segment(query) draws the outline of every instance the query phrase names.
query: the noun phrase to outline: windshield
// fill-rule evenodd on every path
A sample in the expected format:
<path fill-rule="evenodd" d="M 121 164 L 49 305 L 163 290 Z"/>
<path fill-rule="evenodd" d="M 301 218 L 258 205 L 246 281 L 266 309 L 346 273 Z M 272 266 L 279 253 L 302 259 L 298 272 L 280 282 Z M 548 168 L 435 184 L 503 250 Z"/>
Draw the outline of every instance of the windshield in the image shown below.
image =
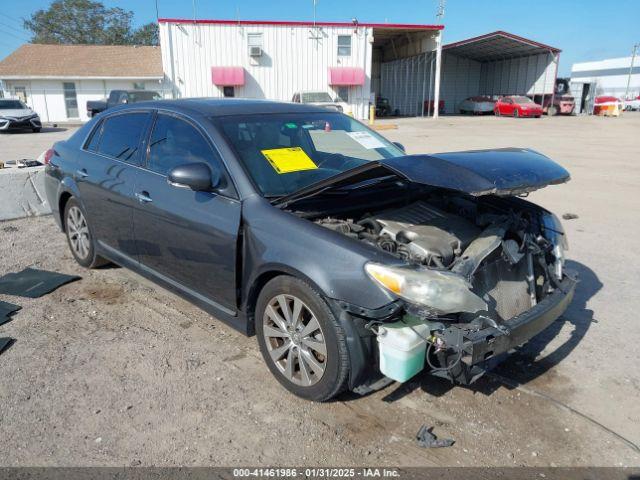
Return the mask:
<path fill-rule="evenodd" d="M 28 108 L 24 105 L 18 100 L 0 100 L 0 109 L 25 109 Z"/>
<path fill-rule="evenodd" d="M 328 93 L 324 92 L 303 92 L 301 95 L 301 99 L 302 103 L 325 102 L 331 102 L 333 101 Z"/>
<path fill-rule="evenodd" d="M 273 197 L 287 195 L 314 183 L 372 161 L 405 155 L 403 151 L 379 135 L 351 117 L 338 113 L 321 113 L 256 115 L 220 117 L 212 119 L 232 146 L 245 169 L 264 196 Z"/>
<path fill-rule="evenodd" d="M 153 91 L 143 91 L 139 92 L 130 92 L 129 95 L 130 102 L 133 103 L 152 100 L 160 100 L 161 96 L 157 92 Z"/>
<path fill-rule="evenodd" d="M 523 96 L 517 96 L 513 97 L 514 101 L 519 104 L 530 104 L 534 103 L 530 98 Z"/>

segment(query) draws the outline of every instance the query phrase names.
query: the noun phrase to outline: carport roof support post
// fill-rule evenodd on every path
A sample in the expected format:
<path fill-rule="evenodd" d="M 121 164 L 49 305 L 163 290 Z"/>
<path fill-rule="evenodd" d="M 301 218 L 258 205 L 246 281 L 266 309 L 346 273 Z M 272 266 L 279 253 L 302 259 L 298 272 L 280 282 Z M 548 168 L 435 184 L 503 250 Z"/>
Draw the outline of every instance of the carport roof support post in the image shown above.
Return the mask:
<path fill-rule="evenodd" d="M 442 29 L 438 33 L 436 40 L 436 60 L 434 90 L 434 107 L 433 118 L 435 119 L 439 117 L 439 107 L 440 87 L 441 75 L 442 41 Z"/>

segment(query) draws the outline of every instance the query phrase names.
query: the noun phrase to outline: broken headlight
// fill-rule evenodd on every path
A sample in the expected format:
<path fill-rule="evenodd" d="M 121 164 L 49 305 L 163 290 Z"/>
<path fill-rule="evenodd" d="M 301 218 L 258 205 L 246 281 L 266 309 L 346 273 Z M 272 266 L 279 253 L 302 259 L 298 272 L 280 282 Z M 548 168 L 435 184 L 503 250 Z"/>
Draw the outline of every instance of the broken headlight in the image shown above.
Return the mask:
<path fill-rule="evenodd" d="M 460 276 L 449 272 L 433 270 L 419 267 L 387 266 L 368 262 L 365 267 L 367 274 L 377 283 L 387 290 L 412 303 L 427 307 L 441 314 L 464 312 L 475 312 L 487 309 L 487 304 L 470 290 L 471 286 L 467 281 Z"/>
<path fill-rule="evenodd" d="M 554 213 L 546 213 L 543 217 L 542 221 L 543 225 L 543 230 L 545 238 L 551 242 L 553 246 L 553 254 L 555 258 L 554 267 L 554 274 L 558 280 L 561 280 L 563 275 L 563 270 L 566 257 L 565 251 L 569 250 L 567 236 L 559 219 Z"/>

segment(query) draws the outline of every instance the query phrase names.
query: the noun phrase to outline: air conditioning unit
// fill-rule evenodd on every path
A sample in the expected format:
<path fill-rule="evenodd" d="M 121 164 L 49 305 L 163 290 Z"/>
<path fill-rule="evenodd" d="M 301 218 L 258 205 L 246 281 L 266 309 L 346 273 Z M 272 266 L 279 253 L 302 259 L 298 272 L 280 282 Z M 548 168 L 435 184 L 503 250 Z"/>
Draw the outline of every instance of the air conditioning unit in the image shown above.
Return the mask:
<path fill-rule="evenodd" d="M 258 57 L 262 56 L 262 48 L 259 46 L 250 46 L 249 49 L 249 55 L 252 57 Z"/>

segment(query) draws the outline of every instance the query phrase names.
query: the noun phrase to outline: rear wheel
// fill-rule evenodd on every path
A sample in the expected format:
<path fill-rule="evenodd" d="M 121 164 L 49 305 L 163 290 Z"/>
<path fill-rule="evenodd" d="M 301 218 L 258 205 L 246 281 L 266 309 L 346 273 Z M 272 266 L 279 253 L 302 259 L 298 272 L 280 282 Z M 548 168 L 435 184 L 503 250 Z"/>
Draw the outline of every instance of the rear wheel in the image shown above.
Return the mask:
<path fill-rule="evenodd" d="M 557 108 L 554 106 L 552 105 L 548 107 L 547 114 L 549 116 L 555 116 L 557 113 Z"/>
<path fill-rule="evenodd" d="M 70 198 L 65 205 L 64 220 L 65 231 L 71 252 L 75 260 L 82 266 L 88 268 L 96 268 L 109 262 L 96 254 L 94 238 L 93 237 L 84 212 L 78 201 L 74 198 Z"/>
<path fill-rule="evenodd" d="M 500 110 L 496 108 L 494 111 L 495 116 L 499 116 L 497 117 L 501 116 L 500 111 Z"/>
<path fill-rule="evenodd" d="M 34 133 L 38 133 L 42 130 L 41 129 L 39 126 L 38 128 L 34 128 L 32 129 Z"/>
<path fill-rule="evenodd" d="M 264 359 L 271 372 L 284 387 L 297 396 L 314 401 L 326 401 L 340 393 L 345 388 L 349 370 L 347 347 L 344 333 L 330 309 L 319 293 L 305 282 L 290 276 L 279 276 L 267 283 L 258 297 L 255 314 L 256 330 L 259 346 Z"/>

